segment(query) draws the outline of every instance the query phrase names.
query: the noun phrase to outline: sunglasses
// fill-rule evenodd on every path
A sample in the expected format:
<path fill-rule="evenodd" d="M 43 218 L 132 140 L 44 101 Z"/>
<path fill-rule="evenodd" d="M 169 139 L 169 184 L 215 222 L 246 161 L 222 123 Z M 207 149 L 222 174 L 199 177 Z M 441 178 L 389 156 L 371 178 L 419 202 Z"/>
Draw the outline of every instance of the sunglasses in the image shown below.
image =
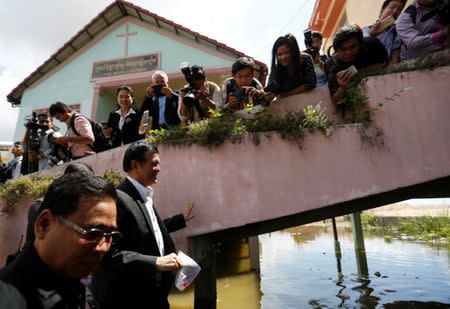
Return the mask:
<path fill-rule="evenodd" d="M 102 240 L 104 237 L 108 242 L 111 238 L 113 244 L 122 238 L 123 238 L 123 235 L 118 231 L 116 231 L 106 232 L 100 229 L 94 228 L 92 228 L 88 230 L 86 230 L 82 228 L 65 218 L 60 216 L 57 217 L 65 224 L 82 235 L 84 239 L 90 242 L 98 242 Z"/>

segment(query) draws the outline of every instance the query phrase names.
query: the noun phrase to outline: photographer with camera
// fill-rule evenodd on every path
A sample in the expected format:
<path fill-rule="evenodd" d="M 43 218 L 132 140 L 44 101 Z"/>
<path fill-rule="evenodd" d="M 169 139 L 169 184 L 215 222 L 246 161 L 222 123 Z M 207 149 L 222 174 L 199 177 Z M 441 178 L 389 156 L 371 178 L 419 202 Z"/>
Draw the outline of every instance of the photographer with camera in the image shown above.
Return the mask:
<path fill-rule="evenodd" d="M 408 7 L 398 18 L 396 27 L 398 35 L 403 43 L 400 55 L 401 61 L 409 60 L 415 58 L 450 47 L 450 0 L 415 0 L 413 4 Z"/>
<path fill-rule="evenodd" d="M 65 136 L 58 137 L 53 139 L 53 143 L 69 149 L 71 158 L 73 160 L 87 156 L 96 153 L 93 150 L 93 146 L 95 139 L 90 121 L 85 117 L 72 110 L 65 104 L 61 102 L 57 102 L 49 107 L 50 117 L 54 117 L 61 122 L 66 123 L 67 127 L 67 132 Z"/>
<path fill-rule="evenodd" d="M 265 100 L 263 87 L 259 81 L 255 77 L 255 70 L 256 68 L 253 59 L 246 57 L 240 57 L 232 66 L 232 77 L 227 78 L 222 86 L 223 102 L 232 110 L 242 110 L 247 104 L 251 104 L 252 106 L 261 105 L 265 106 L 269 105 L 269 102 Z"/>
<path fill-rule="evenodd" d="M 378 38 L 385 47 L 391 64 L 398 64 L 400 61 L 400 51 L 402 43 L 397 33 L 395 23 L 402 11 L 406 3 L 406 0 L 385 0 L 382 5 L 378 20 L 373 25 L 364 27 L 363 30 L 364 38 L 369 36 Z"/>
<path fill-rule="evenodd" d="M 317 31 L 312 31 L 309 29 L 304 30 L 304 42 L 307 49 L 304 52 L 310 55 L 313 60 L 314 64 L 314 68 L 316 75 L 317 81 L 316 88 L 323 86 L 327 84 L 327 77 L 325 71 L 324 64 L 329 58 L 325 55 L 321 55 L 320 52 L 322 44 L 322 34 Z"/>
<path fill-rule="evenodd" d="M 188 62 L 183 62 L 181 65 L 181 70 L 188 84 L 183 87 L 180 91 L 179 100 L 178 114 L 183 124 L 187 124 L 187 122 L 197 122 L 204 119 L 209 118 L 210 109 L 214 110 L 221 105 L 222 99 L 222 93 L 220 87 L 216 84 L 207 80 L 203 67 L 195 65 L 190 67 Z"/>
<path fill-rule="evenodd" d="M 56 159 L 54 157 L 58 151 L 55 152 L 57 145 L 52 142 L 54 137 L 55 138 L 62 136 L 54 127 L 51 117 L 45 113 L 37 114 L 33 113 L 32 118 L 28 119 L 27 123 L 25 124 L 26 130 L 22 143 L 25 153 L 28 154 L 26 161 L 24 158 L 24 165 L 22 168 L 22 173 L 27 174 L 42 170 L 47 169 L 63 160 L 64 162 L 64 158 Z"/>
<path fill-rule="evenodd" d="M 176 126 L 180 124 L 180 120 L 177 113 L 178 107 L 178 94 L 176 93 L 170 88 L 167 74 L 162 71 L 155 71 L 152 76 L 152 85 L 147 87 L 143 103 L 140 111 L 143 113 L 148 110 L 148 114 L 151 119 L 151 129 L 155 130 L 156 129 L 167 128 L 170 126 Z M 143 131 L 138 133 L 144 133 Z"/>

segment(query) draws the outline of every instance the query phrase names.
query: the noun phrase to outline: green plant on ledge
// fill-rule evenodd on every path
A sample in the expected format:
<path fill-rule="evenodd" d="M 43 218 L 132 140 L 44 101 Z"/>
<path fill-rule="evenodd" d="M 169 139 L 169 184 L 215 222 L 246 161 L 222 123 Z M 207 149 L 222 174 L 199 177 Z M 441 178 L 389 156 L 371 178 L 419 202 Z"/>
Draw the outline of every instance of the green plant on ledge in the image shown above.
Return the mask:
<path fill-rule="evenodd" d="M 10 217 L 13 213 L 15 205 L 23 198 L 28 197 L 37 198 L 43 196 L 46 192 L 48 187 L 53 181 L 57 177 L 40 177 L 33 180 L 27 177 L 20 177 L 8 182 L 2 187 L 0 189 L 0 199 L 4 200 L 4 205 L 1 211 Z"/>
<path fill-rule="evenodd" d="M 33 198 L 38 198 L 44 196 L 49 186 L 59 175 L 54 175 L 56 176 L 44 177 L 44 176 L 33 179 L 29 177 L 21 176 L 16 179 L 8 181 L 7 183 L 0 186 L 0 198 L 4 203 L 3 207 L 0 211 L 8 216 L 12 215 L 17 204 L 21 199 L 30 197 Z M 119 171 L 106 171 L 106 172 L 98 176 L 110 182 L 116 187 L 124 180 L 125 176 Z"/>
<path fill-rule="evenodd" d="M 297 142 L 304 137 L 305 128 L 311 132 L 317 129 L 327 136 L 331 135 L 331 122 L 324 114 L 319 104 L 315 106 L 307 106 L 303 110 L 296 112 L 291 112 L 282 117 L 264 116 L 253 119 L 243 119 L 236 114 L 228 111 L 210 113 L 214 116 L 213 117 L 196 123 L 192 123 L 183 128 L 173 128 L 158 130 L 150 130 L 149 142 L 154 143 L 165 143 L 175 141 L 182 143 L 194 143 L 213 148 L 218 146 L 228 139 L 232 141 L 241 140 L 243 134 L 248 133 L 255 133 L 273 131 L 280 133 L 283 138 Z M 259 138 L 255 134 L 252 141 L 256 144 L 259 144 Z"/>
<path fill-rule="evenodd" d="M 353 123 L 360 122 L 367 122 L 371 121 L 371 112 L 368 104 L 369 98 L 363 94 L 360 88 L 356 83 L 351 83 L 347 90 L 345 95 L 342 99 L 337 102 L 338 108 L 342 109 L 344 120 L 345 122 L 349 122 Z M 350 115 L 350 119 L 348 118 L 348 114 Z"/>

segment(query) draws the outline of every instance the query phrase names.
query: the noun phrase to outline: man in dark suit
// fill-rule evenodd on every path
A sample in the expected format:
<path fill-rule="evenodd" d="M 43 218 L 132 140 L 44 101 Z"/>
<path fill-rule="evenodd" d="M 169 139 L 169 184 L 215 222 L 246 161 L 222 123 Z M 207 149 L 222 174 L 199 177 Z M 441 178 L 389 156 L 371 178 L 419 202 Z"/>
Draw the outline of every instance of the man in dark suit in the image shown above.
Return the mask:
<path fill-rule="evenodd" d="M 168 83 L 168 77 L 166 73 L 162 71 L 156 71 L 152 76 L 152 84 L 147 88 L 143 103 L 141 108 L 141 112 L 148 110 L 149 114 L 152 118 L 152 124 L 151 129 L 155 130 L 156 129 L 166 128 L 170 126 L 176 126 L 181 123 L 178 114 L 178 94 L 172 91 Z"/>
<path fill-rule="evenodd" d="M 169 233 L 185 227 L 187 222 L 194 217 L 190 214 L 195 203 L 188 203 L 183 213 L 162 222 L 153 204 L 153 192 L 150 186 L 157 181 L 157 176 L 160 170 L 160 160 L 157 147 L 146 143 L 138 142 L 130 145 L 124 154 L 123 165 L 124 171 L 128 173 L 127 177 L 118 188 L 118 217 L 117 222 L 119 230 L 124 236 L 103 259 L 100 269 L 95 273 L 92 288 L 100 309 L 107 308 L 162 308 L 166 309 L 170 307 L 167 298 L 174 278 L 172 274 L 181 268 L 181 262 L 175 253 L 175 247 Z"/>

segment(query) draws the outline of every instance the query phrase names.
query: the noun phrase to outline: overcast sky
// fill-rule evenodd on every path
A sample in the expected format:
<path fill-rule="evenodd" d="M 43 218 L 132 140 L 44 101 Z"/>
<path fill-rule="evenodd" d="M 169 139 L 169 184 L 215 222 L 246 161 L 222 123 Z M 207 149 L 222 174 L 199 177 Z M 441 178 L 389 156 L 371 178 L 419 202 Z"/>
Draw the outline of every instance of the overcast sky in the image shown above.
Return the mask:
<path fill-rule="evenodd" d="M 79 0 L 75 1 L 33 0 L 0 0 L 0 78 L 0 141 L 12 141 L 16 123 L 21 126 L 24 120 L 18 119 L 18 108 L 12 108 L 5 96 L 101 11 L 113 1 L 109 0 Z M 276 2 L 272 0 L 246 0 L 208 1 L 204 0 L 188 1 L 174 0 L 156 1 L 132 0 L 133 3 L 148 10 L 200 33 L 215 39 L 266 63 L 270 67 L 270 50 L 277 37 L 289 32 L 293 33 L 302 45 L 303 40 L 302 31 L 308 24 L 315 0 L 284 0 Z"/>

